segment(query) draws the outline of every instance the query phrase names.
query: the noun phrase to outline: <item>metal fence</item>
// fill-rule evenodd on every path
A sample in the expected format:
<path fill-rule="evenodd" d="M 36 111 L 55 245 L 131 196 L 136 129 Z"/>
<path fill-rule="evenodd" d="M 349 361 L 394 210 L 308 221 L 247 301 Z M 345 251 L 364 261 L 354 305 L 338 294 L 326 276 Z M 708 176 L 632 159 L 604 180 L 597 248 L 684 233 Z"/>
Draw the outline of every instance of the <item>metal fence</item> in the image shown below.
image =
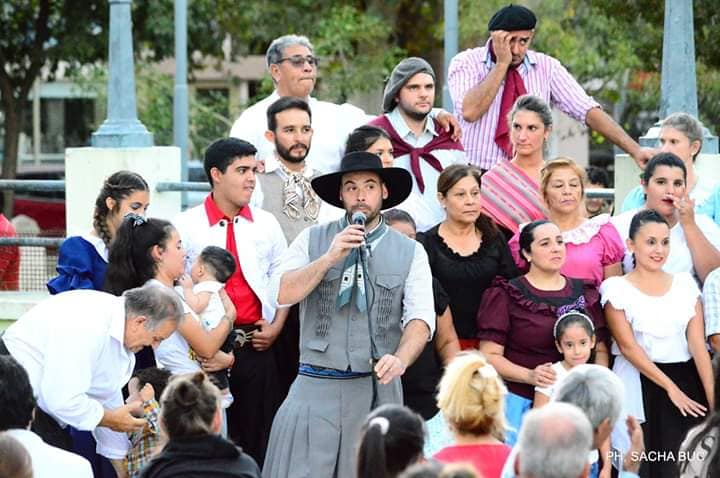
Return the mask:
<path fill-rule="evenodd" d="M 64 240 L 65 231 L 40 231 L 36 223 L 34 227 L 30 221 L 24 224 L 14 221 L 17 232 L 16 237 L 0 237 L 0 254 L 7 247 L 19 248 L 20 257 L 19 276 L 19 291 L 44 291 L 48 280 L 57 275 L 56 269 L 59 248 Z M 31 192 L 36 191 L 49 192 L 65 190 L 65 180 L 0 180 L 0 190 L 12 190 L 18 192 Z M 208 192 L 210 188 L 208 182 L 159 182 L 156 186 L 156 192 L 174 192 L 178 191 L 199 192 Z M 588 198 L 595 198 L 612 199 L 614 195 L 614 189 L 589 189 L 585 191 Z M 0 275 L 0 290 L 8 288 L 8 284 L 3 284 Z"/>

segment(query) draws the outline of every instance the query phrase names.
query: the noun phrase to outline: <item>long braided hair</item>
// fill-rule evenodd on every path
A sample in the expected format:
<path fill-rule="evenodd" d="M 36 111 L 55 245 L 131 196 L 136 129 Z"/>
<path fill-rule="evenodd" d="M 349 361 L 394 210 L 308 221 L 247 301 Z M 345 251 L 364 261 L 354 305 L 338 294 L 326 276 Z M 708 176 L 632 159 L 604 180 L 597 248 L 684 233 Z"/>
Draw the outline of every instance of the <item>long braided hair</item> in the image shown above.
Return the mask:
<path fill-rule="evenodd" d="M 138 174 L 130 171 L 117 171 L 104 181 L 102 189 L 96 199 L 93 220 L 93 227 L 95 231 L 105 244 L 109 248 L 112 237 L 108 223 L 108 216 L 119 209 L 121 200 L 127 197 L 136 191 L 149 191 L 148 183 Z M 112 198 L 115 202 L 115 206 L 112 211 L 108 207 L 106 202 L 107 198 Z"/>

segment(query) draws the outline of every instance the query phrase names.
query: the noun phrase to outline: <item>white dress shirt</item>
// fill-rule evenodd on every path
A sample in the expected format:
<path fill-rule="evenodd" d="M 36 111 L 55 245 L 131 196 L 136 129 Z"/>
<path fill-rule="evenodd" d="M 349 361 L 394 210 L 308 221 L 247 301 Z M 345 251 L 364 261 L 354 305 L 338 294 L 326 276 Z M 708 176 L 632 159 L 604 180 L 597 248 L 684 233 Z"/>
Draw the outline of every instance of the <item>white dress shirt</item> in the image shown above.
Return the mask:
<path fill-rule="evenodd" d="M 432 276 L 426 251 L 418 241 L 415 245 L 415 251 L 409 272 L 404 284 L 403 301 L 403 315 L 401 319 L 401 326 L 405 327 L 412 319 L 420 319 L 429 326 L 431 341 L 435 328 L 435 315 L 432 285 Z M 269 293 L 277 307 L 281 305 L 277 303 L 279 294 L 281 277 L 286 272 L 302 268 L 310 263 L 309 248 L 310 228 L 303 230 L 287 249 L 281 259 L 281 266 L 276 270 L 270 283 Z M 382 235 L 377 241 L 375 248 L 382 247 Z"/>
<path fill-rule="evenodd" d="M 345 143 L 349 134 L 356 128 L 371 121 L 374 117 L 366 114 L 363 110 L 347 103 L 340 105 L 315 99 L 310 97 L 308 101 L 312 112 L 312 118 L 313 136 L 312 143 L 306 162 L 314 169 L 324 173 L 334 172 L 339 170 L 340 161 L 345 149 Z M 267 108 L 281 97 L 275 90 L 271 95 L 246 109 L 234 123 L 229 136 L 246 140 L 255 146 L 258 150 L 257 159 L 266 161 L 274 156 L 275 146 L 263 136 L 267 130 Z"/>
<path fill-rule="evenodd" d="M 416 223 L 418 232 L 424 232 L 445 220 L 446 214 L 437 198 L 437 180 L 441 173 L 421 158 L 419 163 L 425 187 L 422 193 L 413 175 L 413 187 L 410 196 L 396 208 L 405 210 L 412 216 Z M 434 121 L 428 116 L 424 129 L 420 136 L 416 136 L 407 125 L 397 108 L 386 115 L 391 124 L 400 137 L 412 147 L 420 148 L 431 142 L 438 134 L 435 128 Z M 467 164 L 465 151 L 457 150 L 437 149 L 432 152 L 444 169 L 453 164 Z M 405 154 L 394 159 L 393 166 L 405 169 L 412 174 L 410 159 L 410 154 Z"/>
<path fill-rule="evenodd" d="M 123 406 L 122 388 L 128 381 L 134 368 L 135 356 L 124 347 L 125 310 L 123 298 L 92 290 L 75 290 L 53 296 L 34 307 L 8 328 L 2 339 L 10 353 L 27 371 L 40 408 L 57 420 L 63 426 L 70 425 L 80 430 L 92 430 L 98 443 L 97 452 L 109 458 L 123 458 L 129 446 L 126 435 L 98 426 L 106 409 L 110 410 Z"/>
<path fill-rule="evenodd" d="M 678 223 L 670 229 L 670 251 L 666 262 L 663 267 L 663 271 L 673 274 L 681 272 L 688 272 L 697 277 L 689 247 L 681 224 Z M 720 250 L 720 227 L 704 214 L 695 214 L 695 221 L 698 227 L 708 240 L 716 249 Z M 630 225 L 634 215 L 642 209 L 634 209 L 613 217 L 611 221 L 616 228 L 620 236 L 624 240 L 628 238 Z M 635 268 L 632 254 L 625 243 L 625 253 L 622 263 L 624 272 L 628 273 Z"/>
<path fill-rule="evenodd" d="M 52 446 L 46 443 L 37 435 L 31 431 L 22 429 L 9 429 L 6 433 L 19 441 L 28 452 L 32 459 L 33 478 L 93 478 L 93 472 L 90 464 L 84 457 Z"/>
<path fill-rule="evenodd" d="M 275 315 L 275 307 L 267 294 L 269 280 L 280 264 L 280 258 L 287 246 L 284 234 L 278 222 L 272 214 L 261 209 L 249 206 L 254 220 L 251 221 L 239 215 L 235 217 L 233 226 L 237 248 L 238 258 L 243 274 L 249 285 L 262 304 L 263 319 L 272 323 Z M 178 214 L 173 222 L 179 233 L 187 253 L 187 272 L 204 247 L 211 245 L 226 249 L 227 231 L 224 219 L 210 227 L 204 203 Z"/>

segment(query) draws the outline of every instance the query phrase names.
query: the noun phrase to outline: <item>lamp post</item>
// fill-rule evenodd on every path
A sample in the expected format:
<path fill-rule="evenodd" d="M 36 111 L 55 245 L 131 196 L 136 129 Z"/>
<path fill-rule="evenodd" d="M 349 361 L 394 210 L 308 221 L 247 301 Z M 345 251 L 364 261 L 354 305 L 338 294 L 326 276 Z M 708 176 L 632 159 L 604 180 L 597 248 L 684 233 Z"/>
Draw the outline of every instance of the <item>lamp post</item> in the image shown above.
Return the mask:
<path fill-rule="evenodd" d="M 109 52 L 109 72 L 107 102 L 107 118 L 96 132 L 92 134 L 91 142 L 92 146 L 106 148 L 141 147 L 148 147 L 153 146 L 153 136 L 137 118 L 133 49 L 132 38 L 131 0 L 109 0 L 110 8 Z"/>

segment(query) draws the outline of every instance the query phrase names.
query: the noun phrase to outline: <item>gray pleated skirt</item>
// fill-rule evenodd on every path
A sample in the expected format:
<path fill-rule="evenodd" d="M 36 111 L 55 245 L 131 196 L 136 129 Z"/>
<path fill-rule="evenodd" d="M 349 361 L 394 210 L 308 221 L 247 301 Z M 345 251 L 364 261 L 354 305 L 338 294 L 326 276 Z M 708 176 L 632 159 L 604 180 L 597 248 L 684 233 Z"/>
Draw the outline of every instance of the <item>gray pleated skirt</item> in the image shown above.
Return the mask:
<path fill-rule="evenodd" d="M 344 380 L 317 378 L 299 375 L 293 383 L 287 397 L 274 418 L 263 470 L 263 478 L 344 478 L 356 476 L 356 456 L 361 427 L 366 417 L 373 407 L 372 376 Z M 378 405 L 386 403 L 401 403 L 402 399 L 400 379 L 396 379 L 388 386 L 378 386 Z"/>

